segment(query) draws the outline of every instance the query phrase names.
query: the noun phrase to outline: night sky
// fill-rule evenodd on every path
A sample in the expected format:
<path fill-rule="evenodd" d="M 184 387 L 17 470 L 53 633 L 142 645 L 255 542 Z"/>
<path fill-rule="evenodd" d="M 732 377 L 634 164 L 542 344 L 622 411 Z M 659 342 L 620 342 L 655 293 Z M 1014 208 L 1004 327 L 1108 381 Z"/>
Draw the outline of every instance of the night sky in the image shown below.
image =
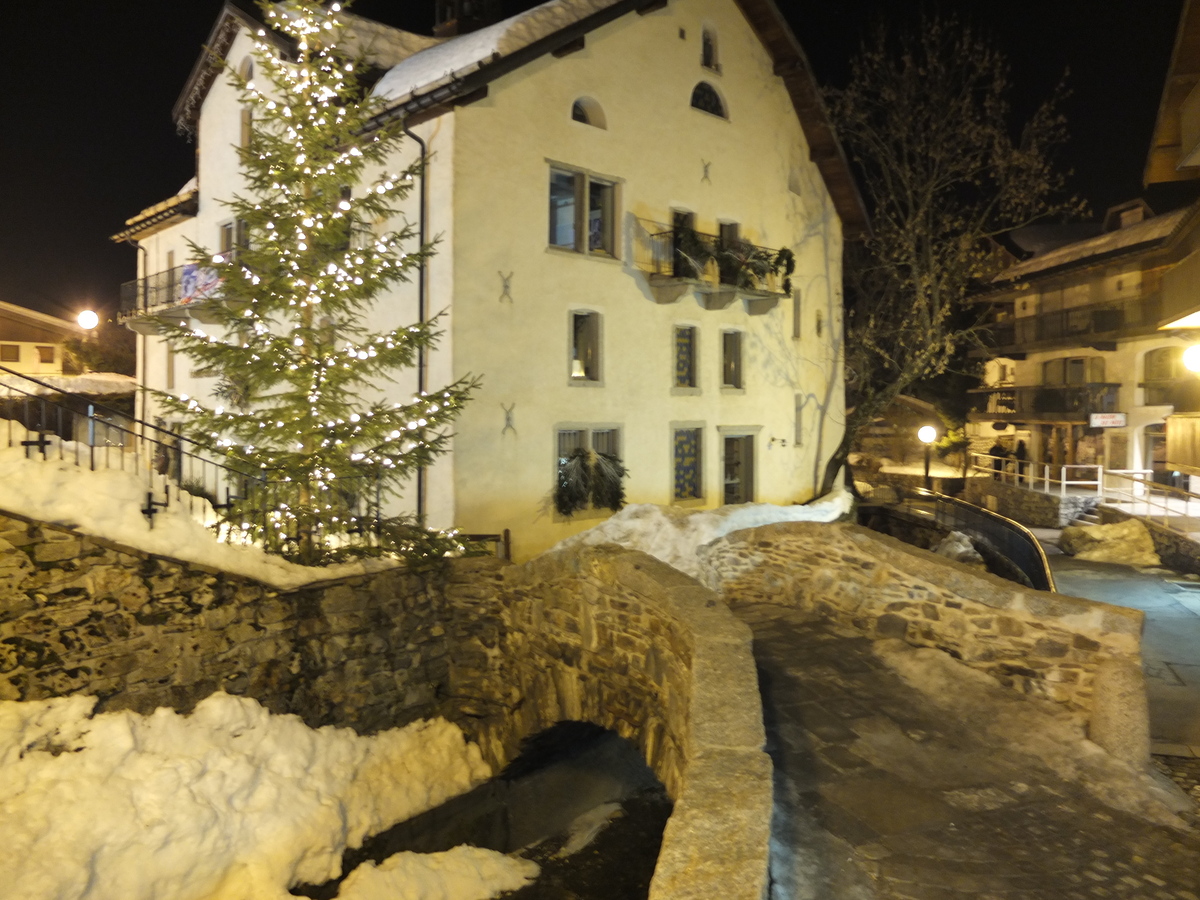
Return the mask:
<path fill-rule="evenodd" d="M 135 250 L 108 241 L 129 216 L 176 193 L 194 171 L 194 146 L 175 132 L 169 113 L 220 9 L 220 0 L 123 0 L 119 3 L 43 1 L 10 4 L 5 13 L 4 86 L 0 103 L 0 299 L 70 318 L 86 307 L 115 311 L 119 283 L 135 277 Z M 951 5 L 969 9 L 969 19 L 1006 50 L 1012 63 L 1014 107 L 1028 110 L 1051 91 L 1067 69 L 1073 94 L 1065 108 L 1072 137 L 1062 165 L 1074 171 L 1071 188 L 1100 214 L 1111 204 L 1144 195 L 1159 213 L 1182 201 L 1179 191 L 1142 191 L 1141 178 L 1182 0 L 1011 0 L 1005 3 Z M 882 15 L 907 22 L 924 3 L 914 0 L 775 0 L 789 18 L 822 83 L 840 85 L 847 76 L 849 58 Z M 434 0 L 357 0 L 354 12 L 395 26 L 429 33 Z M 535 5 L 509 0 L 508 13 Z"/>

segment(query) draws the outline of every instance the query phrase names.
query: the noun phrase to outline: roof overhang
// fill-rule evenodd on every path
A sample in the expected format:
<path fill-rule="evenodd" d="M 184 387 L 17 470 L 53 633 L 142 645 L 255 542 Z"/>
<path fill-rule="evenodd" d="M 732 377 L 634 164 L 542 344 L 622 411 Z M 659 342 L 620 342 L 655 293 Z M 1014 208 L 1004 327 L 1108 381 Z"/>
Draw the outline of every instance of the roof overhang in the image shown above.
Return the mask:
<path fill-rule="evenodd" d="M 198 189 L 194 188 L 145 209 L 125 222 L 126 228 L 110 237 L 111 241 L 118 242 L 145 238 L 174 224 L 180 220 L 194 216 L 198 208 Z"/>
<path fill-rule="evenodd" d="M 1183 157 L 1181 117 L 1184 101 L 1200 81 L 1200 5 L 1185 0 L 1183 7 L 1170 63 L 1161 97 L 1144 173 L 1144 185 L 1200 178 L 1200 167 L 1190 165 L 1186 168 L 1180 168 L 1185 162 Z"/>

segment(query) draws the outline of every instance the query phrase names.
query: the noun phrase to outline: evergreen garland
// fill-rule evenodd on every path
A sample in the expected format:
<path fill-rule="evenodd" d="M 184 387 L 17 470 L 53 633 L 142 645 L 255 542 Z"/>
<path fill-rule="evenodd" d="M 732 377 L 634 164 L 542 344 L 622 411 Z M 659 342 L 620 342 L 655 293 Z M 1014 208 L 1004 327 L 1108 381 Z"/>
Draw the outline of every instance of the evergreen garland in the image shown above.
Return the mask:
<path fill-rule="evenodd" d="M 343 27 L 337 2 L 327 7 L 316 0 L 259 3 L 265 22 L 291 42 L 295 58 L 283 58 L 260 30 L 256 39 L 254 80 L 246 82 L 230 69 L 229 75 L 252 114 L 251 138 L 238 151 L 245 188 L 225 204 L 249 237 L 234 253 L 217 253 L 193 243 L 194 263 L 213 269 L 221 281 L 220 298 L 210 303 L 215 325 L 182 328 L 166 319 L 159 320 L 159 331 L 202 369 L 223 374 L 215 406 L 196 398 L 154 392 L 165 412 L 184 421 L 185 433 L 210 456 L 246 475 L 242 495 L 225 514 L 244 536 L 309 564 L 329 559 L 348 543 L 417 556 L 458 546 L 450 536 L 431 534 L 410 521 L 373 522 L 378 537 L 364 541 L 363 508 L 398 492 L 406 479 L 447 449 L 448 430 L 477 382 L 467 378 L 399 403 L 374 398 L 397 370 L 412 366 L 438 336 L 436 320 L 374 333 L 365 318 L 384 291 L 415 276 L 433 247 L 410 247 L 417 235 L 413 224 L 376 234 L 373 224 L 390 220 L 419 175 L 418 164 L 397 172 L 394 162 L 401 124 L 372 121 L 384 108 L 381 100 L 368 96 L 359 80 L 361 63 L 350 62 L 338 47 Z"/>

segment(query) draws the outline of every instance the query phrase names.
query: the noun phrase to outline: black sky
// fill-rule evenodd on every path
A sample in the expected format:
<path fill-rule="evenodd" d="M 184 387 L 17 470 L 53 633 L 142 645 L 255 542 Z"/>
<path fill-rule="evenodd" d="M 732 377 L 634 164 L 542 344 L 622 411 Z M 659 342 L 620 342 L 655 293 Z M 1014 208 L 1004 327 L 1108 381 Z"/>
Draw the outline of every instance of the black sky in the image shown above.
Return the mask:
<path fill-rule="evenodd" d="M 107 240 L 136 211 L 173 195 L 194 172 L 193 145 L 176 133 L 169 114 L 220 8 L 220 0 L 123 0 L 119 3 L 41 0 L 8 5 L 0 31 L 6 45 L 0 100 L 0 299 L 68 317 L 86 306 L 115 310 L 119 284 L 135 274 L 134 249 Z M 1098 212 L 1125 199 L 1143 195 L 1161 212 L 1179 199 L 1142 191 L 1141 177 L 1182 0 L 1011 0 L 1005 3 L 947 4 L 995 39 L 1011 58 L 1015 107 L 1030 108 L 1049 93 L 1068 68 L 1073 95 L 1065 107 L 1072 139 L 1062 162 L 1075 172 L 1071 187 Z M 919 0 L 775 0 L 789 18 L 822 83 L 844 83 L 850 57 L 881 17 L 905 23 L 930 2 Z M 354 12 L 400 27 L 427 32 L 432 23 L 433 0 L 357 0 Z M 509 13 L 535 5 L 509 0 Z"/>

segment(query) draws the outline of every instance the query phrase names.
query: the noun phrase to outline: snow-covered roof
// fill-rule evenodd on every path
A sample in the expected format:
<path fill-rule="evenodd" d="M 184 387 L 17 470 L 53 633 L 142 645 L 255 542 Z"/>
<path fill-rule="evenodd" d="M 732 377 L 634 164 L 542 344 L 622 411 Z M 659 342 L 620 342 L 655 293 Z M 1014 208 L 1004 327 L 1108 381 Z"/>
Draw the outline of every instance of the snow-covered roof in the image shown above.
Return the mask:
<path fill-rule="evenodd" d="M 591 15 L 614 5 L 618 0 L 551 0 L 534 8 L 479 30 L 449 39 L 415 53 L 391 68 L 376 85 L 373 93 L 388 100 L 399 101 L 419 91 L 468 73 L 487 63 L 512 54 Z"/>
<path fill-rule="evenodd" d="M 1066 245 L 1039 255 L 1006 269 L 994 278 L 994 283 L 1004 283 L 1018 280 L 1061 267 L 1086 262 L 1094 258 L 1134 249 L 1143 245 L 1161 242 L 1169 238 L 1192 211 L 1191 206 L 1091 238 Z"/>
<path fill-rule="evenodd" d="M 70 393 L 94 396 L 112 396 L 135 393 L 138 387 L 136 377 L 115 373 L 90 373 L 79 375 L 64 375 L 40 374 L 32 377 L 37 381 L 24 377 L 0 373 L 0 397 L 28 395 L 46 395 L 54 393 Z"/>

